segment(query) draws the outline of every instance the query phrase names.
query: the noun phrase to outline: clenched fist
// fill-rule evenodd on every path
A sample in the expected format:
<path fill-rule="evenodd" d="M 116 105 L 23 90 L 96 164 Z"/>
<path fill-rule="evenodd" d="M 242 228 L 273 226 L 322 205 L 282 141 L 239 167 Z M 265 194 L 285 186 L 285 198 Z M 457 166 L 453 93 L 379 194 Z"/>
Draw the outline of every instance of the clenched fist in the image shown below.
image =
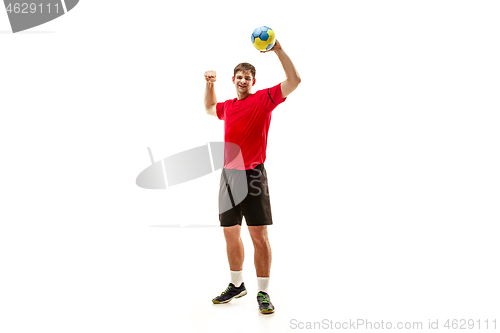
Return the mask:
<path fill-rule="evenodd" d="M 211 82 L 212 83 L 216 81 L 216 72 L 211 70 L 210 71 L 206 71 L 204 74 L 205 78 L 207 82 Z"/>

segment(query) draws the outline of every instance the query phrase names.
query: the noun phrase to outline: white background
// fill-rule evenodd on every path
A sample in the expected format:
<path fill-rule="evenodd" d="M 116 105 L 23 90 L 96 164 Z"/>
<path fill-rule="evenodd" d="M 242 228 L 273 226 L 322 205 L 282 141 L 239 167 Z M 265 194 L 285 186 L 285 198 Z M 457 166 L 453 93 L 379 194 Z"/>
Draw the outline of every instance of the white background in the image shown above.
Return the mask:
<path fill-rule="evenodd" d="M 242 2 L 97 1 L 83 0 L 69 13 L 49 23 L 12 35 L 6 12 L 0 10 L 0 171 L 0 332 L 173 332 L 293 332 L 290 322 L 367 319 L 376 322 L 420 321 L 458 319 L 496 319 L 500 329 L 498 243 L 499 203 L 500 90 L 499 4 L 495 1 L 285 1 Z M 258 314 L 252 245 L 246 227 L 242 235 L 246 251 L 244 275 L 249 295 L 225 305 L 212 305 L 211 299 L 226 288 L 229 278 L 223 235 L 219 227 L 187 227 L 191 225 L 216 226 L 219 172 L 166 190 L 146 190 L 135 186 L 136 176 L 151 163 L 146 147 L 151 147 L 156 160 L 213 141 L 223 140 L 223 122 L 206 115 L 203 106 L 204 70 L 217 70 L 216 92 L 219 102 L 236 96 L 230 79 L 236 63 L 251 62 L 257 69 L 255 92 L 286 79 L 275 53 L 259 54 L 250 43 L 250 33 L 259 25 L 271 26 L 302 77 L 302 85 L 273 112 L 266 161 L 275 224 L 269 228 L 273 257 L 270 294 L 277 312 L 269 317 Z"/>

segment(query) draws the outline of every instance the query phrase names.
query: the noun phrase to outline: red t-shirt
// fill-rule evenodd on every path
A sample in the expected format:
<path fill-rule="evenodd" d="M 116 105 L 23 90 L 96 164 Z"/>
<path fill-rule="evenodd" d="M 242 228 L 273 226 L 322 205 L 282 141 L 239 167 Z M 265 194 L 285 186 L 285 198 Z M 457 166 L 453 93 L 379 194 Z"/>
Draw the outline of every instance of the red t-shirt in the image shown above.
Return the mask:
<path fill-rule="evenodd" d="M 224 168 L 231 169 L 251 169 L 264 162 L 266 158 L 267 139 L 271 118 L 271 111 L 287 99 L 281 96 L 281 83 L 273 87 L 260 90 L 242 100 L 232 99 L 221 103 L 217 103 L 216 109 L 218 118 L 225 121 L 224 127 L 225 131 L 225 142 L 234 143 L 240 147 L 244 163 L 244 167 L 234 159 L 233 161 L 224 160 Z"/>

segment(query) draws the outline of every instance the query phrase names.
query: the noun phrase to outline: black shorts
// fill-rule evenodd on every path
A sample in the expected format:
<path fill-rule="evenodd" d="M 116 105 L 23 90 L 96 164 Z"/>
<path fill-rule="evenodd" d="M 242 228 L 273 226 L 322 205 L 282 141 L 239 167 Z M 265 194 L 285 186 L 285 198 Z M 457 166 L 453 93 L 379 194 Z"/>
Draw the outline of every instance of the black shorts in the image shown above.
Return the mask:
<path fill-rule="evenodd" d="M 244 216 L 247 226 L 254 226 L 269 225 L 273 224 L 272 220 L 270 200 L 267 177 L 267 174 L 263 164 L 259 164 L 255 168 L 247 170 L 243 170 L 223 169 L 220 182 L 219 201 L 219 219 L 221 226 L 225 227 L 237 225 L 241 225 Z"/>

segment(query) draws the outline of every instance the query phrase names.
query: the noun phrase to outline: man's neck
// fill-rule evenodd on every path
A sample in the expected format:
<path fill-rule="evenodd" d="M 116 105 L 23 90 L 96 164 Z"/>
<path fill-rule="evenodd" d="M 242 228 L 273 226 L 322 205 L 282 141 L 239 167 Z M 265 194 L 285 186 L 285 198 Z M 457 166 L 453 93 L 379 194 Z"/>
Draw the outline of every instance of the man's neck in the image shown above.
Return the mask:
<path fill-rule="evenodd" d="M 243 94 L 241 93 L 237 93 L 237 99 L 240 100 L 244 99 L 251 95 L 251 93 L 247 93 Z"/>

